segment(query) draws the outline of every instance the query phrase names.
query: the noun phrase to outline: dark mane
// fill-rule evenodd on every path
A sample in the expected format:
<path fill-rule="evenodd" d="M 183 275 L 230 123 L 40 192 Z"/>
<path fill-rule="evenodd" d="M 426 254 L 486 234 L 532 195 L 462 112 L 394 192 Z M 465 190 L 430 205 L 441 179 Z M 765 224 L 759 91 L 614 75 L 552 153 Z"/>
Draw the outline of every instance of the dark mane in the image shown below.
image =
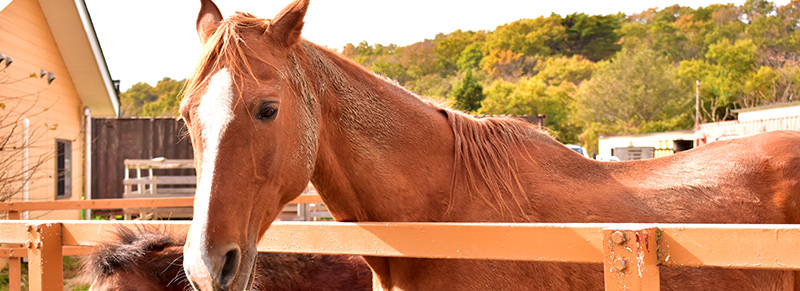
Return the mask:
<path fill-rule="evenodd" d="M 121 225 L 115 225 L 115 229 L 112 233 L 112 237 L 98 244 L 94 251 L 84 259 L 83 271 L 85 275 L 101 280 L 116 272 L 123 271 L 137 271 L 145 269 L 155 269 L 160 267 L 159 264 L 147 264 L 143 266 L 144 259 L 149 252 L 156 251 L 160 251 L 168 247 L 176 247 L 184 245 L 184 239 L 169 235 L 164 231 L 145 226 L 138 226 L 134 229 Z M 171 260 L 165 264 L 171 263 Z"/>

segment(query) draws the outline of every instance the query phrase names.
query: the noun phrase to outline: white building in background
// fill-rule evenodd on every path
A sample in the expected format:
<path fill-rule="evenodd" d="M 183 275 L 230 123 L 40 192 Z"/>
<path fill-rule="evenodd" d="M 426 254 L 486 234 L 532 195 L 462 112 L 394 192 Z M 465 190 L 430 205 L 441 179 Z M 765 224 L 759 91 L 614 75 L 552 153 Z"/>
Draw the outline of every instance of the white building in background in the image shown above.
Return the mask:
<path fill-rule="evenodd" d="M 734 113 L 738 113 L 738 120 L 735 120 L 701 124 L 696 134 L 697 144 L 702 145 L 720 140 L 742 137 L 770 131 L 785 130 L 793 130 L 800 131 L 800 102 L 794 102 L 792 103 L 771 105 L 735 110 Z"/>
<path fill-rule="evenodd" d="M 738 120 L 726 121 L 700 124 L 698 131 L 690 130 L 614 136 L 600 136 L 599 141 L 599 156 L 615 156 L 622 160 L 638 160 L 666 156 L 716 141 L 743 137 L 765 132 L 781 130 L 793 130 L 800 131 L 800 102 L 786 103 L 735 110 L 738 115 Z"/>
<path fill-rule="evenodd" d="M 779 104 L 757 107 L 734 110 L 733 112 L 738 114 L 738 122 L 746 122 L 762 120 L 779 119 L 783 118 L 796 117 L 800 116 L 800 102 L 793 102 L 795 103 Z"/>
<path fill-rule="evenodd" d="M 680 131 L 662 132 L 640 134 L 613 136 L 601 136 L 599 139 L 599 156 L 617 156 L 621 161 L 632 160 L 639 160 L 670 155 L 680 151 L 687 150 L 693 148 L 694 140 L 694 130 L 684 130 Z"/>

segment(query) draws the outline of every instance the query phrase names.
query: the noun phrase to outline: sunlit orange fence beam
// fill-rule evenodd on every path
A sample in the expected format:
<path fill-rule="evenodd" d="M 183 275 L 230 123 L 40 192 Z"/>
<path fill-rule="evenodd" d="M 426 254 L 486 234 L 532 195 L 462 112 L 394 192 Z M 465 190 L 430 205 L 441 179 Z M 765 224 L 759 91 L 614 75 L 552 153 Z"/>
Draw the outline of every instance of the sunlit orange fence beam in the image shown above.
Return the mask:
<path fill-rule="evenodd" d="M 657 228 L 660 264 L 670 266 L 710 266 L 732 268 L 786 269 L 800 269 L 800 225 L 723 225 L 701 224 L 689 225 L 665 224 L 536 224 L 472 223 L 321 223 L 275 222 L 259 244 L 259 250 L 274 252 L 312 252 L 316 253 L 443 258 L 521 260 L 596 263 L 603 263 L 603 230 Z"/>
<path fill-rule="evenodd" d="M 273 252 L 309 252 L 313 253 L 442 258 L 519 260 L 532 260 L 595 263 L 603 263 L 603 229 L 657 228 L 659 233 L 659 247 L 660 264 L 671 266 L 711 266 L 737 268 L 800 269 L 800 225 L 724 225 L 628 224 L 547 224 L 529 223 L 523 224 L 501 223 L 394 223 L 282 222 L 275 222 L 259 244 L 259 250 Z M 30 224 L 59 223 L 64 227 L 62 243 L 66 246 L 86 246 L 107 235 L 118 224 L 130 226 L 151 225 L 179 235 L 185 235 L 190 222 L 80 221 L 0 221 L 0 243 L 13 243 L 24 244 L 27 238 L 26 226 Z"/>
<path fill-rule="evenodd" d="M 635 272 L 630 268 L 620 268 L 621 275 L 609 274 L 614 268 L 606 270 L 606 290 L 649 290 L 658 285 L 657 265 L 682 266 L 710 266 L 734 268 L 781 269 L 800 270 L 800 225 L 686 225 L 664 224 L 538 224 L 478 223 L 365 223 L 275 222 L 259 245 L 259 251 L 365 255 L 376 256 L 462 259 L 486 259 L 593 263 L 613 266 L 622 260 L 633 260 L 644 262 L 643 267 L 654 272 Z M 182 236 L 188 230 L 189 222 L 148 222 L 74 221 L 58 222 L 36 221 L 0 221 L 0 243 L 25 244 L 27 240 L 37 237 L 27 225 L 46 226 L 44 234 L 51 232 L 60 234 L 61 246 L 86 246 L 105 236 L 114 228 L 114 224 L 143 224 L 158 227 Z M 649 250 L 640 252 L 645 235 Z M 623 251 L 630 248 L 637 251 L 628 254 Z M 40 249 L 55 249 L 46 245 Z"/>
<path fill-rule="evenodd" d="M 13 247 L 11 248 L 0 248 L 0 258 L 16 258 L 27 257 L 28 253 L 27 254 L 28 249 L 24 247 Z M 64 246 L 62 249 L 63 256 L 75 256 L 84 255 L 89 253 L 93 250 L 93 246 Z"/>
<path fill-rule="evenodd" d="M 82 209 L 104 209 L 127 208 L 147 208 L 170 207 L 184 207 L 193 205 L 194 197 L 179 197 L 181 198 L 125 199 L 112 199 L 80 200 L 72 201 L 68 200 L 50 201 L 5 202 L 0 204 L 0 211 L 22 211 L 45 210 Z"/>
<path fill-rule="evenodd" d="M 533 260 L 540 261 L 594 263 L 603 263 L 602 238 L 602 230 L 607 225 L 591 224 L 521 224 L 499 223 L 318 223 L 282 222 L 273 224 L 259 244 L 259 250 L 273 252 L 303 252 L 400 257 L 467 259 Z"/>
<path fill-rule="evenodd" d="M 603 230 L 657 228 L 660 264 L 671 266 L 710 266 L 735 268 L 784 269 L 800 269 L 800 225 L 790 225 L 630 224 L 550 224 L 528 223 L 522 224 L 502 223 L 375 223 L 302 222 L 274 222 L 259 244 L 259 250 L 271 252 L 307 252 L 314 253 L 429 258 L 527 260 L 565 262 L 603 263 Z M 188 229 L 188 222 L 107 222 L 67 221 L 62 223 L 64 228 L 64 245 L 91 245 L 94 240 L 112 229 L 112 224 L 152 224 L 182 236 Z M 4 234 L 2 225 L 3 221 L 0 225 L 0 234 Z"/>
<path fill-rule="evenodd" d="M 659 254 L 661 265 L 670 266 L 712 266 L 730 268 L 786 269 L 800 270 L 800 225 L 767 225 L 701 224 L 693 225 L 657 224 L 660 231 Z"/>
<path fill-rule="evenodd" d="M 175 198 L 148 198 L 126 199 L 107 199 L 85 200 L 74 201 L 70 200 L 48 201 L 7 202 L 0 203 L 0 211 L 5 211 L 9 212 L 12 219 L 20 219 L 16 216 L 22 211 L 45 210 L 84 209 L 109 209 L 132 208 L 150 208 L 173 207 L 189 207 L 193 206 L 194 197 L 179 197 Z M 317 195 L 302 195 L 291 201 L 290 204 L 311 203 L 322 203 L 321 198 Z"/>

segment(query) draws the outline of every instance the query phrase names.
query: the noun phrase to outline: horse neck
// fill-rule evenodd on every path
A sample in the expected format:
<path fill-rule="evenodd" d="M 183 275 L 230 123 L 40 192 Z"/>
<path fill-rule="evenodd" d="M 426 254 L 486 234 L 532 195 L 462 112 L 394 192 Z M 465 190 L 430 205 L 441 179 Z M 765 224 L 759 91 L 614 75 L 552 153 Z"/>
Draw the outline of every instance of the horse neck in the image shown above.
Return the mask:
<path fill-rule="evenodd" d="M 321 114 L 317 160 L 312 181 L 333 215 L 340 221 L 435 220 L 442 215 L 451 184 L 453 153 L 453 134 L 446 117 L 439 109 L 423 101 L 412 93 L 385 79 L 377 76 L 335 53 L 319 48 L 311 47 L 309 55 L 310 63 L 323 66 L 309 71 L 315 72 L 318 88 L 326 88 L 318 96 Z"/>

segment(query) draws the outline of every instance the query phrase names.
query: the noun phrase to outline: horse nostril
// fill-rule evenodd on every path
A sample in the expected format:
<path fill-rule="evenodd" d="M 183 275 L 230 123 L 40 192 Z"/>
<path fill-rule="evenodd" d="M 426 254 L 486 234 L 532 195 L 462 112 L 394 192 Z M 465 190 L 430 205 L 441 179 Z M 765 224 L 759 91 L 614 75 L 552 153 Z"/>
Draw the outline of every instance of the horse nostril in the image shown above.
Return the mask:
<path fill-rule="evenodd" d="M 241 257 L 238 245 L 227 252 L 224 256 L 224 261 L 223 266 L 220 273 L 219 279 L 219 283 L 224 289 L 228 289 L 227 288 L 236 276 L 238 269 Z"/>

